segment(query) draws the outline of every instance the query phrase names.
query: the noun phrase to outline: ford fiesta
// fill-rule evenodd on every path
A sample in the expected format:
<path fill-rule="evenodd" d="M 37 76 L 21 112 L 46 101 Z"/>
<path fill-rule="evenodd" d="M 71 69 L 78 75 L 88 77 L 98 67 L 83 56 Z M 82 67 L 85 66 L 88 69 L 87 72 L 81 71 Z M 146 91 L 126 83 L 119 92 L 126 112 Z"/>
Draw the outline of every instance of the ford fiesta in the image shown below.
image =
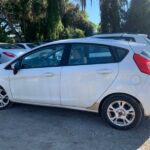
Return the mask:
<path fill-rule="evenodd" d="M 150 75 L 150 55 L 145 46 L 135 43 L 131 43 L 122 41 L 97 39 L 95 38 L 84 38 L 82 39 L 66 40 L 49 43 L 36 48 L 33 50 L 25 54 L 6 64 L 1 65 L 0 70 L 0 109 L 4 109 L 10 106 L 14 102 L 50 106 L 61 107 L 96 112 L 100 114 L 108 124 L 117 129 L 128 129 L 137 126 L 141 121 L 144 115 L 149 117 L 150 113 Z"/>

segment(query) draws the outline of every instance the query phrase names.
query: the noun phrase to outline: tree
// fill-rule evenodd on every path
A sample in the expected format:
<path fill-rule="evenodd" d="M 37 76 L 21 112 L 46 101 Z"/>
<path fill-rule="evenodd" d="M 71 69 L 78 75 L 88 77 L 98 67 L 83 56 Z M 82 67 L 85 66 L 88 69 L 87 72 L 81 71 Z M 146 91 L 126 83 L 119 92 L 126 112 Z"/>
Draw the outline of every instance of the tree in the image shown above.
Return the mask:
<path fill-rule="evenodd" d="M 0 41 L 2 42 L 6 42 L 7 40 L 7 36 L 6 32 L 3 32 L 5 31 L 0 28 Z"/>
<path fill-rule="evenodd" d="M 66 11 L 63 16 L 62 18 L 62 22 L 65 28 L 66 28 L 70 27 L 75 29 L 76 28 L 81 30 L 84 31 L 85 36 L 89 36 L 93 34 L 94 30 L 94 24 L 88 20 L 88 16 L 87 15 L 85 12 L 81 11 L 79 5 L 75 5 L 71 3 L 67 3 L 66 6 Z"/>
<path fill-rule="evenodd" d="M 85 36 L 83 31 L 82 30 L 77 28 L 75 29 L 68 27 L 69 28 L 65 28 L 60 34 L 60 38 L 63 39 L 73 38 L 77 38 L 84 37 Z"/>
<path fill-rule="evenodd" d="M 17 1 L 11 0 L 3 0 L 3 2 L 0 6 L 1 10 L 5 10 L 0 13 L 4 16 L 2 22 L 8 23 L 7 24 L 11 30 L 11 33 L 15 34 L 17 38 L 17 41 L 21 41 L 24 40 L 28 42 L 35 41 L 39 40 L 37 39 L 40 31 L 40 34 L 43 30 L 43 24 L 46 14 L 47 0 L 15 0 Z M 17 31 L 17 30 L 16 26 L 20 26 L 20 30 Z M 24 39 L 23 40 L 22 34 L 24 37 Z"/>
<path fill-rule="evenodd" d="M 86 13 L 81 11 L 78 4 L 78 6 L 72 5 L 70 4 L 69 0 L 17 0 L 1 0 L 0 7 L 0 25 L 5 24 L 2 29 L 4 32 L 9 31 L 10 34 L 15 34 L 16 36 L 17 42 L 26 41 L 26 42 L 30 42 L 46 40 L 50 39 L 51 40 L 55 40 L 60 38 L 61 37 L 60 33 L 63 33 L 65 27 L 73 36 L 71 37 L 75 37 L 75 35 L 78 37 L 85 35 L 88 36 L 92 34 L 93 34 L 94 28 L 94 27 L 93 23 L 89 21 L 87 16 Z"/>
<path fill-rule="evenodd" d="M 128 5 L 128 0 L 99 0 L 99 2 L 101 13 L 101 28 L 103 33 L 114 32 L 119 32 L 121 29 L 121 25 L 122 17 L 126 16 L 122 13 L 126 13 L 123 8 Z M 80 0 L 80 2 L 82 6 L 83 9 L 85 9 L 86 5 L 86 0 Z M 92 3 L 92 0 L 91 1 Z"/>
<path fill-rule="evenodd" d="M 62 27 L 60 26 L 62 25 L 61 20 L 61 15 L 62 9 L 64 5 L 65 1 L 63 0 L 48 0 L 47 16 L 47 24 L 48 38 L 53 39 L 51 40 L 58 39 L 59 37 L 59 31 L 60 31 Z"/>
<path fill-rule="evenodd" d="M 3 24 L 1 23 L 5 24 L 5 28 L 2 29 L 5 29 L 8 25 L 12 33 L 16 35 L 17 39 L 17 40 L 21 42 L 22 40 L 21 36 L 20 35 L 16 30 L 15 25 L 16 22 L 14 22 L 15 20 L 13 18 L 12 14 L 10 13 L 11 9 L 11 4 L 15 1 L 11 0 L 12 1 L 5 0 L 1 0 L 0 7 L 0 24 Z"/>
<path fill-rule="evenodd" d="M 131 6 L 128 12 L 128 16 L 126 26 L 126 31 L 136 33 L 143 33 L 150 34 L 150 22 L 149 18 L 150 14 L 150 0 L 132 0 L 131 2 Z"/>

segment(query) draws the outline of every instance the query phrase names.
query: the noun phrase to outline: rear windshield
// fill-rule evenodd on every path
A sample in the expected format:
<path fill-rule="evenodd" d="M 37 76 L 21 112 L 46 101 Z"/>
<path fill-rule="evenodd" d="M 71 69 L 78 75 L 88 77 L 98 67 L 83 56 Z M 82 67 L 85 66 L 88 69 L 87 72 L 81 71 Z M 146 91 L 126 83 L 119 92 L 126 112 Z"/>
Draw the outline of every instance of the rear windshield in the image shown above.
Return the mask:
<path fill-rule="evenodd" d="M 149 38 L 145 38 L 145 39 L 148 45 L 149 44 L 150 46 L 150 39 Z"/>
<path fill-rule="evenodd" d="M 20 47 L 12 44 L 0 44 L 0 48 L 5 49 L 22 49 Z"/>
<path fill-rule="evenodd" d="M 120 40 L 131 42 L 136 42 L 134 38 L 132 37 L 99 37 L 97 38 L 103 39 L 107 39 Z"/>
<path fill-rule="evenodd" d="M 39 45 L 35 43 L 31 43 L 26 45 L 29 46 L 27 47 L 33 48 Z"/>
<path fill-rule="evenodd" d="M 25 49 L 25 47 L 21 44 L 16 44 L 14 45 L 21 47 L 19 48 Z"/>

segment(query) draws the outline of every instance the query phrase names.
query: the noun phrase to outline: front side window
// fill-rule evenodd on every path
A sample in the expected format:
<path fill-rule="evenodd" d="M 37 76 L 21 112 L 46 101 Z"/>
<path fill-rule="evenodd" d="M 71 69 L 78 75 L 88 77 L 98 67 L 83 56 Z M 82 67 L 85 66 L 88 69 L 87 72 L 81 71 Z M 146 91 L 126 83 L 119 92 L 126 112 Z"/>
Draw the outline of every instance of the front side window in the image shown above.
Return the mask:
<path fill-rule="evenodd" d="M 53 46 L 49 46 L 42 48 L 41 47 L 38 51 L 34 51 L 34 52 L 27 55 L 22 59 L 21 67 L 24 69 L 30 68 L 34 68 L 51 67 L 55 67 L 60 65 L 64 49 L 64 46 L 59 45 L 55 46 L 57 45 Z"/>
<path fill-rule="evenodd" d="M 72 44 L 71 51 L 69 61 L 69 65 L 78 65 L 95 64 L 112 63 L 114 62 L 114 59 L 112 55 L 109 47 L 105 46 L 94 45 L 90 44 L 92 45 L 78 44 L 74 44 L 73 46 Z"/>

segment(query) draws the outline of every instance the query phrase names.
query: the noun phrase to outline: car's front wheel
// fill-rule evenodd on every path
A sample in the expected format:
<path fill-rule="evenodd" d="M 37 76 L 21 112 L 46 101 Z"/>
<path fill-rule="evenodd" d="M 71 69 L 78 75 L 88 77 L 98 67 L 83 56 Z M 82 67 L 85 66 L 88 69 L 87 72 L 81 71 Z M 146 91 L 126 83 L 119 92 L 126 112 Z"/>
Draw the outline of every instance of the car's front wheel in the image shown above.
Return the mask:
<path fill-rule="evenodd" d="M 127 95 L 119 94 L 121 95 L 116 95 L 108 97 L 104 102 L 102 106 L 102 115 L 104 119 L 108 124 L 117 129 L 121 129 L 123 130 L 132 128 L 138 125 L 141 121 L 143 117 L 143 110 L 140 104 L 133 98 Z"/>
<path fill-rule="evenodd" d="M 7 108 L 11 106 L 12 106 L 12 102 L 10 102 L 9 98 L 5 90 L 1 87 L 0 88 L 0 110 Z"/>

